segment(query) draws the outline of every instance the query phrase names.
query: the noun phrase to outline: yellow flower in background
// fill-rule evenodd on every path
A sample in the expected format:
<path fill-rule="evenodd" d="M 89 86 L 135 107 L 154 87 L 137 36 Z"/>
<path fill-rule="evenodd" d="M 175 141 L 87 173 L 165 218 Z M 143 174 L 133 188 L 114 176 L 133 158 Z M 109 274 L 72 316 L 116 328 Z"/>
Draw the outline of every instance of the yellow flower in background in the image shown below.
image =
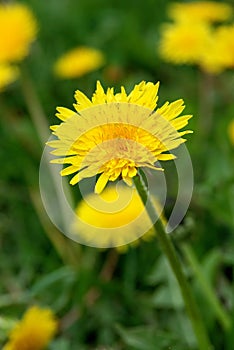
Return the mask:
<path fill-rule="evenodd" d="M 230 25 L 224 25 L 217 28 L 214 40 L 221 51 L 221 54 L 220 54 L 223 65 L 224 65 L 228 68 L 234 68 L 234 24 Z"/>
<path fill-rule="evenodd" d="M 29 53 L 29 49 L 30 45 L 36 37 L 37 29 L 37 24 L 35 19 L 30 9 L 26 5 L 14 3 L 10 3 L 8 4 L 0 4 L 0 62 L 7 62 L 20 61 Z"/>
<path fill-rule="evenodd" d="M 232 120 L 229 125 L 228 128 L 228 132 L 230 140 L 233 146 L 234 144 L 234 120 Z"/>
<path fill-rule="evenodd" d="M 205 24 L 201 23 L 196 23 L 182 22 L 178 22 L 180 23 L 166 24 L 162 27 L 161 34 L 161 38 L 159 44 L 159 54 L 165 61 L 176 64 L 195 64 L 200 62 L 200 58 L 204 51 L 209 47 L 211 39 L 211 35 L 209 27 Z"/>
<path fill-rule="evenodd" d="M 8 85 L 15 81 L 18 77 L 19 73 L 17 68 L 15 67 L 13 67 L 8 64 L 1 64 L 0 62 L 0 92 Z"/>
<path fill-rule="evenodd" d="M 178 3 L 172 3 L 169 7 L 168 13 L 171 18 L 177 21 L 189 21 L 192 27 L 195 21 L 203 21 L 211 23 L 213 22 L 224 21 L 230 19 L 233 13 L 232 7 L 229 4 L 212 1 L 192 1 L 194 2 Z"/>
<path fill-rule="evenodd" d="M 234 25 L 229 25 L 223 26 L 224 25 L 217 27 L 214 31 L 212 36 L 212 40 L 209 47 L 204 51 L 201 57 L 201 65 L 205 71 L 211 73 L 216 74 L 220 73 L 226 69 L 230 68 L 233 69 L 234 67 Z"/>
<path fill-rule="evenodd" d="M 206 50 L 204 50 L 201 56 L 200 61 L 200 66 L 204 71 L 209 73 L 212 74 L 219 74 L 227 68 L 221 47 L 222 47 L 222 43 L 218 41 L 218 43 L 215 38 L 215 33 L 209 45 Z"/>
<path fill-rule="evenodd" d="M 71 165 L 61 171 L 62 176 L 76 173 L 70 182 L 73 186 L 84 178 L 89 178 L 101 173 L 95 187 L 95 193 L 101 193 L 108 182 L 117 180 L 120 176 L 128 185 L 132 185 L 132 179 L 137 173 L 139 167 L 146 167 L 158 170 L 164 170 L 154 164 L 158 161 L 170 160 L 176 158 L 169 151 L 176 148 L 182 143 L 186 141 L 182 136 L 192 131 L 177 132 L 187 124 L 192 115 L 179 116 L 185 107 L 182 99 L 171 103 L 167 102 L 161 107 L 156 109 L 158 98 L 157 94 L 159 85 L 144 81 L 134 87 L 131 93 L 127 94 L 123 86 L 120 93 L 115 94 L 113 88 L 108 88 L 106 94 L 99 81 L 91 101 L 81 92 L 76 90 L 75 97 L 77 102 L 75 106 L 77 113 L 66 108 L 58 108 L 58 117 L 63 121 L 60 125 L 51 127 L 57 139 L 49 142 L 49 146 L 56 149 L 50 153 L 63 158 L 54 159 L 51 163 L 67 164 Z"/>
<path fill-rule="evenodd" d="M 205 71 L 212 74 L 219 74 L 225 69 L 234 67 L 234 25 L 223 25 L 217 26 L 211 25 L 215 22 L 229 20 L 233 14 L 233 10 L 231 6 L 227 4 L 210 1 L 197 1 L 185 3 L 172 3 L 169 7 L 169 15 L 175 22 L 162 26 L 161 37 L 159 44 L 159 55 L 166 61 L 175 64 L 195 64 L 199 66 Z"/>
<path fill-rule="evenodd" d="M 92 193 L 87 195 L 78 205 L 75 212 L 78 218 L 79 219 L 73 222 L 72 229 L 73 233 L 79 235 L 86 242 L 98 243 L 99 246 L 108 246 L 109 242 L 115 241 L 115 245 L 119 251 L 123 252 L 127 250 L 126 242 L 132 242 L 131 244 L 136 245 L 138 242 L 136 233 L 137 231 L 144 232 L 152 225 L 144 206 L 144 205 L 136 190 L 136 189 L 121 185 L 119 186 L 109 186 L 99 195 Z M 162 214 L 162 208 L 158 201 L 153 198 L 153 201 L 158 213 L 161 214 L 161 219 L 165 225 L 166 221 Z M 149 229 L 141 238 L 146 241 L 151 239 L 155 235 L 154 230 Z M 120 234 L 113 234 L 112 229 L 119 229 L 121 230 Z"/>
<path fill-rule="evenodd" d="M 43 350 L 48 344 L 54 336 L 57 330 L 58 325 L 53 313 L 50 309 L 44 309 L 34 306 L 27 310 L 22 319 L 22 320 L 17 323 L 15 327 L 11 332 L 9 336 L 9 340 L 2 350 Z"/>
<path fill-rule="evenodd" d="M 103 53 L 99 50 L 93 48 L 85 47 L 78 47 L 72 50 L 71 50 L 60 57 L 55 64 L 54 69 L 55 73 L 58 77 L 65 78 L 76 78 L 82 76 L 99 68 L 104 64 L 104 57 Z"/>

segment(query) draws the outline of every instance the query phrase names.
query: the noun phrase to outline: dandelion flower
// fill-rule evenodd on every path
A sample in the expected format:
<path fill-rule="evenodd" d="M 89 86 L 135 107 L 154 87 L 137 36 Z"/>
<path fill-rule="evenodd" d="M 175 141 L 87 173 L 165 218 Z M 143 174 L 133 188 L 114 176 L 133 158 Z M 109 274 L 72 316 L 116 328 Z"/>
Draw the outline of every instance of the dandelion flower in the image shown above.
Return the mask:
<path fill-rule="evenodd" d="M 31 11 L 26 5 L 13 3 L 7 4 L 0 4 L 0 62 L 7 62 L 20 61 L 28 54 L 30 45 L 35 38 L 37 31 L 37 24 L 35 19 Z"/>
<path fill-rule="evenodd" d="M 202 69 L 203 70 L 211 74 L 218 74 L 225 70 L 227 67 L 227 65 L 225 61 L 226 60 L 223 54 L 224 54 L 221 48 L 224 44 L 220 42 L 215 39 L 216 36 L 215 33 L 209 45 L 206 51 L 205 49 L 201 55 L 200 62 L 199 64 Z"/>
<path fill-rule="evenodd" d="M 158 98 L 157 94 L 159 85 L 144 81 L 139 84 L 128 95 L 123 86 L 120 93 L 115 94 L 113 88 L 108 88 L 106 94 L 99 81 L 91 101 L 81 92 L 76 90 L 75 97 L 77 102 L 74 106 L 77 112 L 72 111 L 66 108 L 58 108 L 57 117 L 63 121 L 60 125 L 51 127 L 57 140 L 49 141 L 48 145 L 56 149 L 50 153 L 63 158 L 52 159 L 52 163 L 71 164 L 61 172 L 61 176 L 72 174 L 74 175 L 70 182 L 73 186 L 84 178 L 88 178 L 100 174 L 95 187 L 95 193 L 101 193 L 109 181 L 114 181 L 121 177 L 126 184 L 132 185 L 132 178 L 137 175 L 138 168 L 146 167 L 158 170 L 164 170 L 155 164 L 158 161 L 170 160 L 176 157 L 168 151 L 176 148 L 186 140 L 181 137 L 191 131 L 177 132 L 182 128 L 187 125 L 191 115 L 179 116 L 185 107 L 182 99 L 171 103 L 167 102 L 161 107 L 155 110 Z"/>
<path fill-rule="evenodd" d="M 159 44 L 159 54 L 165 61 L 176 64 L 195 64 L 199 63 L 201 55 L 206 49 L 209 45 L 211 40 L 209 27 L 205 24 L 201 23 L 193 23 L 193 25 L 188 22 L 178 22 L 180 23 L 167 24 L 162 27 L 160 43 Z"/>
<path fill-rule="evenodd" d="M 217 28 L 215 38 L 214 36 L 214 40 L 216 43 L 217 47 L 221 50 L 220 59 L 224 65 L 228 68 L 234 68 L 234 26 L 233 24 L 231 25 L 221 26 Z"/>
<path fill-rule="evenodd" d="M 145 208 L 136 190 L 136 189 L 121 185 L 117 187 L 113 186 L 109 186 L 99 195 L 91 193 L 84 197 L 82 201 L 78 205 L 75 212 L 77 216 L 78 220 L 75 220 L 72 225 L 73 234 L 81 236 L 86 243 L 98 244 L 98 246 L 104 247 L 109 246 L 111 241 L 122 252 L 126 250 L 126 242 L 130 242 L 135 245 L 138 243 L 137 236 L 138 238 L 137 231 L 143 233 L 152 226 L 150 219 L 145 210 Z M 154 230 L 149 229 L 149 231 L 142 236 L 142 239 L 148 241 L 155 235 Z M 162 208 L 158 201 L 154 198 L 153 201 L 158 213 L 162 213 Z M 118 234 L 113 234 L 113 230 L 120 229 Z M 161 216 L 165 225 L 166 223 L 165 219 L 162 214 Z"/>
<path fill-rule="evenodd" d="M 25 313 L 22 320 L 16 324 L 15 328 L 11 331 L 8 342 L 3 348 L 3 350 L 43 350 L 48 344 L 55 334 L 57 329 L 57 322 L 51 310 L 49 309 L 42 309 L 36 306 L 33 306 Z"/>
<path fill-rule="evenodd" d="M 0 91 L 1 91 L 8 85 L 16 80 L 18 76 L 18 69 L 7 64 L 0 64 Z"/>
<path fill-rule="evenodd" d="M 216 33 L 215 40 L 218 44 L 222 52 L 222 56 L 223 64 L 225 64 L 227 68 L 234 68 L 234 24 L 231 25 L 221 26 L 217 29 Z"/>
<path fill-rule="evenodd" d="M 195 2 L 181 3 L 172 3 L 169 8 L 169 16 L 173 19 L 177 21 L 189 21 L 194 24 L 194 22 L 199 21 L 204 21 L 208 23 L 223 21 L 230 19 L 232 15 L 232 8 L 230 5 L 223 3 L 212 1 L 193 1 Z"/>
<path fill-rule="evenodd" d="M 215 74 L 221 73 L 223 71 L 228 68 L 233 69 L 234 67 L 234 25 L 229 25 L 223 26 L 223 25 L 215 29 L 212 36 L 212 40 L 206 50 L 204 50 L 201 56 L 201 65 L 205 71 Z"/>
<path fill-rule="evenodd" d="M 229 125 L 228 128 L 228 132 L 230 140 L 233 146 L 234 144 L 234 120 L 232 120 Z"/>
<path fill-rule="evenodd" d="M 99 68 L 104 64 L 104 57 L 101 51 L 93 48 L 85 47 L 78 47 L 66 53 L 59 58 L 55 64 L 54 69 L 56 75 L 62 78 L 76 78 L 82 76 Z"/>

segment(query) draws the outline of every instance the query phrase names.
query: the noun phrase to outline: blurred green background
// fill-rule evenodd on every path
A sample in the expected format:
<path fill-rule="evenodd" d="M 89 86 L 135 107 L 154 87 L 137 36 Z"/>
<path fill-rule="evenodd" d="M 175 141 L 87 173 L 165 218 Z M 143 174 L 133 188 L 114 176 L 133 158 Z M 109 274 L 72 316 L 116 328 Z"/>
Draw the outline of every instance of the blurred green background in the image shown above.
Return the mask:
<path fill-rule="evenodd" d="M 212 89 L 201 101 L 202 73 L 195 67 L 170 65 L 161 61 L 156 48 L 160 36 L 159 25 L 168 20 L 166 10 L 170 1 L 164 0 L 127 1 L 87 0 L 57 0 L 43 1 L 29 0 L 23 2 L 31 7 L 39 23 L 39 32 L 30 54 L 22 64 L 22 77 L 0 95 L 0 159 L 1 165 L 0 188 L 0 244 L 1 248 L 0 323 L 0 340 L 3 344 L 6 339 L 5 322 L 20 317 L 28 306 L 34 304 L 51 307 L 60 320 L 60 330 L 55 340 L 50 344 L 49 349 L 60 350 L 112 349 L 116 350 L 129 349 L 156 350 L 166 349 L 179 350 L 196 349 L 196 343 L 176 283 L 156 241 L 144 242 L 122 254 L 114 250 L 102 250 L 79 245 L 60 234 L 48 218 L 41 203 L 38 187 L 39 164 L 43 147 L 34 119 L 41 107 L 49 125 L 56 123 L 55 110 L 58 105 L 72 108 L 74 90 L 79 89 L 91 97 L 98 78 L 105 87 L 115 86 L 116 92 L 122 84 L 129 91 L 142 80 L 155 82 L 160 81 L 159 104 L 181 98 L 185 101 L 187 114 L 194 114 L 189 127 L 194 130 L 194 135 L 188 137 L 187 145 L 193 163 L 195 180 L 193 197 L 187 215 L 173 237 L 179 255 L 184 263 L 186 273 L 193 289 L 215 350 L 223 349 L 232 350 L 234 341 L 233 328 L 225 329 L 207 293 L 208 285 L 233 324 L 234 283 L 233 279 L 234 245 L 234 194 L 233 147 L 229 141 L 227 129 L 230 122 L 234 117 L 234 71 L 227 71 L 215 77 Z M 60 81 L 53 73 L 52 67 L 56 59 L 67 50 L 80 45 L 85 45 L 101 49 L 107 58 L 105 66 L 78 79 Z M 170 184 L 165 214 L 169 215 L 176 192 Z M 209 133 L 205 128 L 207 116 L 201 113 L 212 107 L 212 124 Z M 168 181 L 173 184 L 173 178 L 170 174 L 171 164 L 165 164 Z"/>

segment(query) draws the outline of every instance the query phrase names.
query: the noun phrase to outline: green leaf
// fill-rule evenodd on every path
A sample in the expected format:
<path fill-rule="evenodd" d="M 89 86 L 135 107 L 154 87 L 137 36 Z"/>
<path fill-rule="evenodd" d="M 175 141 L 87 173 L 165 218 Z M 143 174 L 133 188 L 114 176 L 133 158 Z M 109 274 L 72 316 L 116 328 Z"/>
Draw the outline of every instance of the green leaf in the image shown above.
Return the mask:
<path fill-rule="evenodd" d="M 141 349 L 148 350 L 153 350 L 158 349 L 156 350 L 168 349 L 168 347 L 177 345 L 179 344 L 179 340 L 176 335 L 169 332 L 164 332 L 155 327 L 148 326 L 142 327 L 137 327 L 129 329 L 125 329 L 118 325 L 116 329 L 125 345 L 130 346 L 126 349 L 143 350 Z M 180 342 L 179 349 L 187 349 Z"/>
<path fill-rule="evenodd" d="M 153 284 L 163 283 L 163 285 L 156 289 L 153 295 L 151 300 L 153 304 L 158 307 L 165 308 L 169 308 L 182 309 L 184 304 L 178 284 L 165 257 L 162 255 L 158 260 L 156 265 L 153 269 L 151 273 L 148 278 L 148 282 L 152 285 Z"/>
<path fill-rule="evenodd" d="M 31 290 L 31 294 L 35 295 L 40 293 L 44 291 L 44 290 L 48 290 L 52 285 L 61 281 L 64 283 L 65 281 L 69 281 L 74 280 L 75 276 L 75 272 L 69 267 L 63 267 L 51 273 L 44 276 L 37 282 L 32 286 Z"/>

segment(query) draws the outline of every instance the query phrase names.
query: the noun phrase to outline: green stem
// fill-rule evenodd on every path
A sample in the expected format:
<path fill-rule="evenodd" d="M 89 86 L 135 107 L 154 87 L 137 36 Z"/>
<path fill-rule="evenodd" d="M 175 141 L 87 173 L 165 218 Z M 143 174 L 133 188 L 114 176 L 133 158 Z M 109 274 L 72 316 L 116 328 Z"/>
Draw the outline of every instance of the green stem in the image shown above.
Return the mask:
<path fill-rule="evenodd" d="M 21 72 L 21 83 L 22 93 L 31 118 L 38 134 L 39 138 L 40 141 L 44 149 L 44 144 L 48 139 L 50 135 L 48 121 L 41 104 L 39 100 L 33 83 L 30 78 L 30 77 L 27 73 L 26 69 L 22 69 Z"/>
<path fill-rule="evenodd" d="M 230 320 L 228 315 L 222 307 L 220 303 L 210 285 L 204 275 L 201 268 L 199 263 L 191 247 L 190 247 L 186 244 L 185 246 L 185 243 L 182 247 L 184 253 L 187 260 L 191 266 L 194 272 L 196 277 L 200 284 L 206 297 L 218 319 L 224 330 L 226 330 L 230 329 L 231 325 L 231 320 Z"/>
<path fill-rule="evenodd" d="M 200 350 L 211 350 L 212 348 L 204 326 L 202 320 L 200 313 L 188 283 L 183 271 L 179 260 L 169 235 L 166 232 L 164 226 L 161 221 L 160 218 L 156 219 L 157 215 L 155 207 L 150 199 L 149 194 L 141 175 L 139 175 L 134 177 L 134 183 L 139 195 L 146 207 L 147 212 L 152 222 L 162 249 L 167 258 L 176 278 L 180 288 L 181 292 L 188 314 L 190 318 L 193 329 L 196 336 L 198 345 Z"/>

